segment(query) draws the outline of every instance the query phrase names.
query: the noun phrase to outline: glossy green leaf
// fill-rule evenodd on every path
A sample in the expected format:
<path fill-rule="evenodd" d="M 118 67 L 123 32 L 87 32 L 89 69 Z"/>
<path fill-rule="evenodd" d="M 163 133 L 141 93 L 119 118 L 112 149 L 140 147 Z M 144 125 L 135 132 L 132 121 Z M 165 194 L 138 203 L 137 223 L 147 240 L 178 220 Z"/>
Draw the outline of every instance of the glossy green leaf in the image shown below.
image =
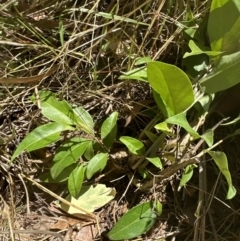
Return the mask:
<path fill-rule="evenodd" d="M 165 104 L 160 96 L 157 92 L 153 90 L 153 96 L 156 103 L 159 109 L 165 118 L 166 118 L 172 115 L 172 113 L 171 108 L 170 110 L 166 104 Z"/>
<path fill-rule="evenodd" d="M 222 173 L 226 179 L 228 184 L 228 188 L 227 199 L 232 199 L 236 194 L 236 190 L 234 186 L 232 184 L 231 174 L 228 168 L 228 161 L 226 156 L 225 153 L 218 151 L 208 151 L 209 155 L 212 157 L 219 169 Z"/>
<path fill-rule="evenodd" d="M 85 167 L 82 165 L 75 168 L 70 175 L 68 179 L 68 189 L 71 196 L 77 199 L 80 195 L 82 185 L 84 178 Z"/>
<path fill-rule="evenodd" d="M 87 147 L 85 153 L 84 151 L 84 156 L 86 159 L 86 160 L 90 161 L 92 159 L 94 155 L 93 143 L 94 142 L 90 141 Z"/>
<path fill-rule="evenodd" d="M 166 134 L 171 135 L 173 134 L 172 131 L 168 126 L 166 122 L 162 122 L 154 126 L 154 128 L 161 131 Z"/>
<path fill-rule="evenodd" d="M 136 155 L 143 155 L 145 152 L 145 148 L 144 144 L 140 141 L 134 138 L 127 136 L 121 136 L 119 140 L 127 147 L 130 152 Z"/>
<path fill-rule="evenodd" d="M 136 68 L 130 71 L 125 73 L 118 78 L 121 79 L 123 80 L 126 79 L 128 80 L 129 79 L 142 81 L 147 82 L 147 73 L 145 65 L 144 67 L 142 67 Z"/>
<path fill-rule="evenodd" d="M 75 163 L 65 168 L 64 171 L 59 174 L 56 179 L 53 179 L 50 172 L 46 173 L 45 173 L 38 178 L 43 182 L 48 183 L 62 183 L 67 181 L 69 177 L 72 172 L 77 166 L 79 164 Z"/>
<path fill-rule="evenodd" d="M 59 140 L 61 132 L 67 130 L 75 130 L 72 127 L 67 125 L 54 122 L 55 123 L 50 123 L 43 125 L 40 126 L 35 129 L 26 136 L 18 146 L 14 153 L 13 154 L 11 160 L 12 161 L 25 150 L 29 152 L 45 147 Z"/>
<path fill-rule="evenodd" d="M 158 157 L 147 157 L 146 159 L 150 162 L 155 166 L 160 169 L 162 169 L 163 166 L 162 165 L 161 159 Z"/>
<path fill-rule="evenodd" d="M 96 172 L 101 171 L 105 168 L 108 158 L 108 154 L 106 153 L 98 153 L 90 160 L 87 166 L 86 173 L 87 178 L 90 179 Z"/>
<path fill-rule="evenodd" d="M 181 180 L 179 186 L 180 187 L 185 186 L 188 181 L 190 180 L 193 175 L 193 169 L 197 167 L 197 165 L 193 164 L 192 165 L 188 165 L 185 169 L 183 175 L 182 174 Z"/>
<path fill-rule="evenodd" d="M 239 83 L 240 83 L 240 52 L 237 52 L 232 54 L 223 56 L 220 60 L 219 64 L 215 67 L 211 73 L 200 81 L 201 86 L 205 88 L 204 92 L 209 93 L 215 93 L 229 88 Z"/>
<path fill-rule="evenodd" d="M 200 103 L 200 104 L 204 112 L 208 112 L 211 104 L 212 104 L 212 102 L 214 98 L 214 94 L 208 94 L 206 95 L 205 95 L 197 101 Z"/>
<path fill-rule="evenodd" d="M 151 86 L 161 97 L 164 103 L 171 111 L 170 115 L 174 115 L 180 113 L 184 111 L 191 106 L 194 101 L 194 95 L 191 82 L 186 74 L 180 69 L 173 65 L 167 64 L 160 62 L 149 62 L 147 68 L 147 72 L 148 80 Z"/>
<path fill-rule="evenodd" d="M 91 116 L 84 108 L 80 106 L 81 107 L 74 108 L 74 111 L 77 117 L 76 117 L 75 121 L 77 125 L 83 129 L 86 133 L 90 134 L 94 134 L 94 124 L 93 120 Z"/>
<path fill-rule="evenodd" d="M 101 138 L 104 144 L 107 148 L 110 148 L 112 145 L 116 137 L 117 133 L 117 122 L 118 114 L 117 112 L 113 112 L 103 123 L 101 127 Z"/>
<path fill-rule="evenodd" d="M 121 217 L 112 229 L 107 235 L 110 240 L 122 240 L 131 239 L 136 237 L 147 232 L 154 224 L 156 220 L 157 216 L 157 215 L 153 210 L 154 206 L 153 202 L 146 202 L 148 203 L 144 203 L 140 204 L 133 208 Z"/>
<path fill-rule="evenodd" d="M 191 49 L 191 53 L 188 52 L 184 54 L 183 58 L 188 58 L 186 57 L 193 56 L 203 54 L 205 54 L 211 57 L 213 57 L 218 56 L 222 54 L 222 52 L 218 51 L 209 51 L 203 50 L 192 40 L 190 40 L 189 43 L 189 48 Z"/>
<path fill-rule="evenodd" d="M 58 101 L 56 97 L 52 92 L 48 91 L 40 91 L 39 93 L 39 97 L 41 105 L 41 112 L 44 116 L 50 120 L 63 124 L 70 125 L 75 125 L 74 118 L 74 114 L 73 110 L 69 104 L 64 100 L 62 101 Z M 34 103 L 36 103 L 36 98 L 37 97 L 33 96 L 31 98 Z"/>
<path fill-rule="evenodd" d="M 238 51 L 239 42 L 240 36 L 240 4 L 239 0 L 212 0 L 210 12 L 208 22 L 208 34 L 211 45 L 212 51 L 221 51 L 231 53 Z"/>
<path fill-rule="evenodd" d="M 51 168 L 51 174 L 53 179 L 56 179 L 60 174 L 62 172 L 66 169 L 65 168 L 74 163 L 82 156 L 89 144 L 89 141 L 77 141 L 81 138 L 74 137 L 76 138 L 71 139 L 62 145 L 58 148 L 56 154 L 53 159 L 54 164 Z"/>
<path fill-rule="evenodd" d="M 194 137 L 197 138 L 201 137 L 200 136 L 189 124 L 186 118 L 186 117 L 185 113 L 180 113 L 180 114 L 173 116 L 167 119 L 166 122 L 170 124 L 177 125 L 181 126 L 183 128 L 190 134 Z"/>

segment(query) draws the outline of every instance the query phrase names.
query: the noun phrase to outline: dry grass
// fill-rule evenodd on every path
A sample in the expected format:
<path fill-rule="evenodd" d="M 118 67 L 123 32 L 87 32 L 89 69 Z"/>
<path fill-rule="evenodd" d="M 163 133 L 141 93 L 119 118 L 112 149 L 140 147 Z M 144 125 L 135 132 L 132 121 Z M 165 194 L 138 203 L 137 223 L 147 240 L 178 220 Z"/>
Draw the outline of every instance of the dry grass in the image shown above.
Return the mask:
<path fill-rule="evenodd" d="M 113 110 L 119 111 L 122 119 L 126 121 L 136 103 L 148 103 L 151 99 L 151 94 L 148 85 L 137 82 L 120 82 L 118 78 L 122 73 L 132 69 L 137 58 L 146 56 L 169 63 L 179 65 L 185 43 L 182 37 L 182 32 L 190 19 L 199 20 L 207 13 L 209 1 L 191 0 L 180 1 L 152 0 L 143 1 L 139 0 L 125 1 L 120 0 L 74 1 L 2 1 L 0 5 L 0 56 L 2 60 L 0 64 L 0 83 L 2 83 L 0 97 L 0 121 L 1 145 L 0 174 L 3 178 L 0 184 L 1 203 L 5 206 L 1 215 L 1 226 L 11 231 L 18 228 L 16 221 L 19 215 L 23 216 L 27 208 L 32 207 L 31 212 L 37 213 L 37 204 L 36 191 L 26 179 L 22 180 L 19 176 L 20 171 L 34 178 L 45 168 L 49 168 L 46 153 L 35 153 L 35 162 L 24 156 L 11 168 L 8 162 L 15 147 L 24 136 L 41 121 L 37 110 L 28 99 L 29 95 L 38 90 L 47 89 L 56 93 L 60 98 L 64 98 L 73 104 L 82 104 L 94 117 L 96 121 L 101 120 Z M 196 209 L 194 197 L 187 197 L 191 201 L 184 206 L 194 206 L 190 210 L 183 209 L 182 197 L 174 190 L 178 177 L 171 178 L 172 188 L 166 187 L 167 183 L 161 183 L 147 193 L 131 201 L 132 195 L 127 195 L 122 206 L 128 202 L 130 207 L 142 200 L 149 200 L 157 193 L 159 197 L 166 205 L 170 212 L 162 217 L 162 223 L 141 239 L 161 238 L 181 240 L 192 240 L 196 232 L 206 231 L 206 240 L 237 240 L 238 236 L 236 222 L 238 218 L 238 202 L 226 203 L 221 191 L 223 180 L 219 179 L 216 183 L 216 187 L 209 196 L 214 196 L 216 200 L 221 198 L 231 211 L 226 214 L 220 214 L 221 223 L 217 221 L 218 208 L 224 210 L 221 206 L 213 202 L 206 204 L 216 205 L 213 216 L 215 227 L 207 219 L 205 227 L 197 231 L 192 227 L 193 223 L 186 223 Z M 136 125 L 131 126 L 131 131 L 139 132 L 146 122 L 141 113 L 137 113 Z M 233 162 L 233 172 L 234 182 L 238 183 L 238 162 Z M 7 84 L 9 80 L 27 82 L 32 82 L 27 84 Z M 119 185 L 119 191 L 124 192 L 128 183 L 124 182 Z M 193 180 L 192 186 L 198 190 L 198 181 Z M 210 166 L 209 176 L 214 176 L 215 170 Z M 50 202 L 45 203 L 38 200 L 40 205 L 47 206 Z M 45 74 L 44 78 L 37 78 L 40 74 Z M 115 208 L 110 205 L 109 212 Z M 215 180 L 210 180 L 213 187 Z M 51 190 L 57 187 L 49 186 Z M 47 74 L 54 68 L 54 72 Z M 28 193 L 30 201 L 26 198 Z M 164 189 L 166 193 L 160 193 Z M 120 204 L 118 210 L 122 208 Z M 110 217 L 109 222 L 113 221 Z"/>

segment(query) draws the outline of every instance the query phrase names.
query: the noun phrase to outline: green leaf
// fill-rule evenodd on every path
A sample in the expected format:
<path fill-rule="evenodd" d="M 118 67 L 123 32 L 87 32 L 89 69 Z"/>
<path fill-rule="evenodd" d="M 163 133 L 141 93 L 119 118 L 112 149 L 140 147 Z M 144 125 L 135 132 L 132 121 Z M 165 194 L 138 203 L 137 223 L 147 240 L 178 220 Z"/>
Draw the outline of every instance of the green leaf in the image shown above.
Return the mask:
<path fill-rule="evenodd" d="M 93 158 L 94 154 L 93 143 L 94 142 L 90 141 L 85 152 L 84 153 L 84 157 L 89 161 Z"/>
<path fill-rule="evenodd" d="M 126 80 L 130 79 L 142 81 L 147 82 L 147 73 L 146 69 L 147 69 L 145 66 L 143 67 L 136 68 L 132 70 L 125 73 L 118 78 L 123 80 L 126 79 L 128 79 Z"/>
<path fill-rule="evenodd" d="M 228 161 L 226 156 L 225 153 L 217 151 L 208 151 L 209 155 L 212 157 L 219 169 L 225 177 L 226 179 L 228 184 L 228 188 L 227 199 L 232 199 L 236 194 L 236 190 L 234 186 L 232 185 L 232 181 L 230 172 L 228 168 Z"/>
<path fill-rule="evenodd" d="M 138 173 L 139 172 L 143 179 L 145 179 L 149 176 L 149 172 L 144 168 L 139 167 L 138 169 Z"/>
<path fill-rule="evenodd" d="M 145 148 L 144 144 L 140 141 L 134 138 L 127 136 L 121 136 L 119 140 L 127 147 L 130 152 L 136 155 L 143 155 L 145 152 Z"/>
<path fill-rule="evenodd" d="M 193 164 L 192 165 L 188 165 L 185 169 L 180 182 L 179 187 L 185 186 L 186 183 L 190 180 L 193 175 L 193 169 L 197 167 L 197 165 Z"/>
<path fill-rule="evenodd" d="M 58 148 L 56 154 L 53 159 L 54 164 L 51 168 L 51 174 L 53 179 L 56 179 L 60 174 L 62 172 L 66 169 L 65 168 L 74 163 L 82 156 L 89 144 L 89 141 L 82 141 L 82 139 L 77 137 L 76 137 L 71 139 L 62 145 Z"/>
<path fill-rule="evenodd" d="M 193 40 L 190 40 L 189 43 L 189 48 L 191 49 L 191 53 L 188 52 L 184 54 L 183 58 L 188 58 L 186 57 L 193 56 L 203 54 L 205 54 L 211 57 L 213 57 L 218 56 L 222 54 L 222 52 L 218 51 L 205 51 L 200 48 Z"/>
<path fill-rule="evenodd" d="M 82 185 L 84 178 L 85 167 L 82 165 L 77 167 L 72 171 L 72 172 L 69 177 L 68 182 L 68 189 L 71 195 L 72 196 L 77 199 L 78 198 L 79 198 Z"/>
<path fill-rule="evenodd" d="M 60 139 L 60 134 L 62 131 L 69 130 L 74 130 L 74 128 L 70 126 L 67 125 L 54 122 L 55 123 L 49 123 L 38 127 L 28 134 L 22 141 L 17 148 L 13 154 L 11 158 L 11 162 L 12 161 L 25 150 L 29 152 L 45 147 L 55 142 Z"/>
<path fill-rule="evenodd" d="M 196 138 L 200 138 L 200 136 L 189 124 L 186 118 L 186 117 L 185 113 L 180 113 L 180 114 L 173 116 L 167 119 L 166 122 L 170 124 L 177 125 L 181 126 L 183 128 L 190 134 L 194 137 Z"/>
<path fill-rule="evenodd" d="M 223 56 L 220 61 L 218 65 L 215 67 L 211 73 L 200 81 L 201 86 L 205 88 L 204 92 L 209 93 L 215 93 L 229 88 L 239 83 L 240 81 L 240 52 L 236 52 L 236 53 L 228 55 Z"/>
<path fill-rule="evenodd" d="M 208 35 L 210 40 L 212 51 L 221 51 L 225 52 L 230 53 L 236 52 L 238 50 L 240 35 L 240 2 L 237 0 L 212 0 L 211 6 L 208 23 Z"/>
<path fill-rule="evenodd" d="M 171 116 L 172 111 L 168 108 L 168 107 L 163 101 L 159 94 L 155 91 L 153 89 L 153 96 L 156 103 L 159 109 L 164 116 L 166 118 L 170 116 Z"/>
<path fill-rule="evenodd" d="M 161 97 L 164 103 L 171 111 L 170 115 L 174 115 L 182 112 L 189 108 L 194 101 L 194 95 L 191 82 L 186 74 L 180 69 L 173 65 L 167 64 L 160 62 L 149 62 L 147 68 L 147 72 L 148 80 L 151 86 Z"/>
<path fill-rule="evenodd" d="M 207 46 L 208 44 L 206 40 L 206 36 L 208 20 L 208 16 L 207 14 L 198 19 L 197 20 L 195 16 L 192 20 L 181 21 L 181 22 L 184 26 L 184 28 L 185 38 L 189 40 L 192 39 L 196 40 L 199 43 L 204 46 Z M 180 26 L 179 26 L 179 27 L 183 28 Z M 195 27 L 198 26 L 197 28 Z"/>
<path fill-rule="evenodd" d="M 139 65 L 145 64 L 152 61 L 153 60 L 149 57 L 141 57 L 137 59 L 134 65 L 136 66 Z"/>
<path fill-rule="evenodd" d="M 200 103 L 200 104 L 204 112 L 208 112 L 211 104 L 212 104 L 212 102 L 214 98 L 214 94 L 208 94 L 206 95 L 205 95 L 197 101 Z"/>
<path fill-rule="evenodd" d="M 77 117 L 76 117 L 75 121 L 79 127 L 81 127 L 86 133 L 90 134 L 94 134 L 94 124 L 93 120 L 91 116 L 82 106 L 74 108 L 74 111 Z"/>
<path fill-rule="evenodd" d="M 108 158 L 108 157 L 107 153 L 98 153 L 90 160 L 87 166 L 86 173 L 87 179 L 91 179 L 91 178 L 96 172 L 101 171 L 105 168 Z"/>
<path fill-rule="evenodd" d="M 160 158 L 158 157 L 147 157 L 146 159 L 150 162 L 155 166 L 160 169 L 162 169 L 162 163 Z"/>
<path fill-rule="evenodd" d="M 210 129 L 208 130 L 202 135 L 201 136 L 202 139 L 207 143 L 208 147 L 211 147 L 213 144 L 214 140 L 213 136 L 214 138 L 214 131 Z"/>
<path fill-rule="evenodd" d="M 203 76 L 204 74 L 208 72 L 209 66 L 209 57 L 205 54 L 200 54 L 196 56 L 190 56 L 182 60 L 182 65 L 186 70 L 185 69 L 186 74 L 192 78 L 193 79 L 199 79 L 199 76 Z"/>
<path fill-rule="evenodd" d="M 157 216 L 157 215 L 153 210 L 154 205 L 153 202 L 148 202 L 140 204 L 133 208 L 121 217 L 112 229 L 107 235 L 110 240 L 124 240 L 134 238 L 138 236 L 147 232 L 154 224 L 156 220 Z"/>
<path fill-rule="evenodd" d="M 160 216 L 162 213 L 162 204 L 158 201 L 160 200 L 155 200 L 154 204 L 154 208 L 158 215 Z"/>
<path fill-rule="evenodd" d="M 42 182 L 49 183 L 57 183 L 66 182 L 68 179 L 73 170 L 77 167 L 77 165 L 79 164 L 75 163 L 69 166 L 64 169 L 64 172 L 61 172 L 57 178 L 55 179 L 53 179 L 50 172 L 46 173 L 45 173 L 39 177 Z"/>
<path fill-rule="evenodd" d="M 49 91 L 40 91 L 39 93 L 39 97 L 41 105 L 41 113 L 47 118 L 52 121 L 54 121 L 62 124 L 71 125 L 75 125 L 74 118 L 74 114 L 73 110 L 70 106 L 65 100 L 61 101 L 58 101 L 55 95 Z M 36 97 L 32 95 L 31 99 L 35 104 L 36 102 Z"/>
<path fill-rule="evenodd" d="M 117 112 L 113 112 L 103 123 L 101 127 L 101 138 L 104 144 L 107 148 L 110 148 L 112 145 L 116 137 L 117 131 L 117 122 L 118 114 Z"/>
<path fill-rule="evenodd" d="M 115 189 L 113 188 L 108 188 L 104 185 L 102 184 L 98 184 L 96 185 L 86 186 L 82 186 L 79 196 L 80 197 L 76 199 L 70 195 L 66 196 L 66 200 L 80 207 L 89 212 L 93 212 L 97 209 L 100 208 L 109 202 L 115 197 L 116 193 Z M 64 211 L 65 211 L 70 214 L 75 214 L 84 213 L 77 209 L 62 202 L 61 207 Z"/>
<path fill-rule="evenodd" d="M 168 126 L 166 122 L 164 122 L 166 121 L 162 122 L 154 126 L 154 128 L 161 131 L 166 134 L 171 135 L 173 135 L 172 131 Z"/>

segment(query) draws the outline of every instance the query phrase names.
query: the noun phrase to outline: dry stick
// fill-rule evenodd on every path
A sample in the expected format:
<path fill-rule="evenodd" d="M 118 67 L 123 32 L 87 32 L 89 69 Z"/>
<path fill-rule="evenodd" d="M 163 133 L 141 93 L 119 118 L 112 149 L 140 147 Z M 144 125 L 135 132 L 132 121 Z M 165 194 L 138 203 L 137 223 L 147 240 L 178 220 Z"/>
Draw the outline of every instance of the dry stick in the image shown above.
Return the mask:
<path fill-rule="evenodd" d="M 206 140 L 201 139 L 194 148 L 192 152 L 194 155 L 197 151 L 205 141 Z M 227 118 L 223 119 L 220 121 L 210 129 L 213 131 L 216 130 L 222 123 L 229 119 L 230 118 Z"/>
<path fill-rule="evenodd" d="M 210 209 L 208 213 L 208 214 L 211 226 L 212 226 L 214 238 L 215 241 L 219 241 L 217 233 L 213 219 L 212 214 Z"/>
<path fill-rule="evenodd" d="M 158 2 L 160 3 L 157 10 L 156 11 L 149 26 L 145 35 L 142 41 L 142 43 L 140 47 L 138 48 L 141 49 L 143 48 L 143 45 L 146 39 L 149 35 L 153 28 L 153 25 L 158 17 L 159 17 L 160 13 L 161 10 L 163 6 L 166 1 L 167 0 L 162 0 L 164 1 Z"/>
<path fill-rule="evenodd" d="M 191 158 L 183 159 L 179 162 L 173 164 L 162 171 L 161 171 L 160 175 L 155 175 L 156 177 L 156 182 L 159 182 L 168 177 L 174 174 L 179 170 L 182 169 L 191 164 L 194 164 L 199 163 L 199 158 L 205 155 L 206 150 L 204 150 L 195 156 Z M 141 190 L 146 190 L 152 187 L 153 185 L 153 179 L 151 179 L 143 184 L 139 184 L 138 187 Z M 202 138 L 195 147 L 192 152 L 194 155 L 204 142 L 204 141 Z M 207 150 L 210 150 L 214 148 L 224 141 L 224 139 L 219 141 L 212 146 Z M 213 127 L 212 126 L 212 130 L 215 130 L 220 124 L 226 120 L 227 119 L 223 119 Z M 148 150 L 144 156 L 147 156 L 150 151 L 151 151 L 150 148 L 156 145 L 157 140 Z M 133 168 L 133 170 L 135 166 L 137 167 L 138 162 Z M 140 161 L 144 158 L 142 158 L 138 161 Z"/>
<path fill-rule="evenodd" d="M 206 177 L 207 179 L 206 170 L 206 163 L 204 159 L 205 157 L 204 158 L 205 155 L 198 159 L 200 160 L 199 165 L 199 204 L 198 209 L 200 210 L 201 214 L 201 216 L 196 220 L 195 224 L 194 241 L 196 241 L 200 240 L 205 241 L 205 235 L 206 215 L 206 206 L 205 208 L 206 200 L 207 186 Z M 195 147 L 193 151 L 193 153 L 197 153 L 195 152 L 204 144 L 204 140 L 202 138 Z M 212 130 L 214 130 L 223 122 L 229 118 L 227 118 L 222 120 L 213 127 Z M 199 235 L 199 229 L 201 225 L 201 232 Z M 199 236 L 200 234 L 201 238 Z"/>
<path fill-rule="evenodd" d="M 161 53 L 162 53 L 165 48 L 166 50 L 166 48 L 169 44 L 182 30 L 181 28 L 178 28 L 163 45 L 158 51 L 153 58 L 154 61 Z"/>
<path fill-rule="evenodd" d="M 136 173 L 130 175 L 132 175 L 132 176 L 126 188 L 126 189 L 119 200 L 118 203 L 119 205 L 120 202 L 126 194 L 134 178 L 134 174 Z"/>
<path fill-rule="evenodd" d="M 144 9 L 142 8 L 149 2 L 151 1 L 148 0 L 148 1 L 144 1 L 144 3 L 138 6 L 132 11 L 128 13 L 123 17 L 125 18 L 129 18 L 132 14 L 138 10 Z M 123 21 L 116 22 L 115 19 L 112 19 L 112 20 L 108 22 L 109 23 L 103 25 L 103 26 L 112 24 L 113 22 L 114 24 L 114 29 L 112 28 L 111 30 L 110 28 L 108 32 L 111 32 L 119 26 Z M 97 40 L 92 46 L 92 48 L 93 48 L 103 40 L 101 39 Z M 84 54 L 87 55 L 90 53 L 88 52 L 86 53 Z M 102 35 L 107 35 L 105 34 L 104 34 Z M 101 53 L 100 51 L 99 54 Z"/>
<path fill-rule="evenodd" d="M 54 193 L 43 186 L 39 183 L 30 178 L 23 174 L 20 175 L 25 178 L 31 182 L 42 190 L 49 194 L 53 197 L 64 203 L 77 209 L 87 214 L 86 216 L 88 216 L 88 217 L 93 219 L 96 220 L 97 216 L 88 211 L 76 205 L 71 203 Z"/>
<path fill-rule="evenodd" d="M 35 93 L 37 106 L 38 106 L 39 110 L 41 110 L 41 103 L 39 94 L 38 89 L 36 86 L 34 89 Z"/>
<path fill-rule="evenodd" d="M 5 201 L 4 200 L 1 194 L 0 195 L 0 200 L 3 202 L 4 206 L 2 212 L 3 215 L 7 216 L 8 222 L 8 223 L 10 230 L 8 233 L 10 234 L 12 241 L 14 241 L 14 236 L 12 230 L 13 232 L 12 225 L 10 217 L 11 215 L 9 213 L 9 207 Z"/>
<path fill-rule="evenodd" d="M 199 240 L 205 241 L 205 234 L 206 214 L 206 210 L 205 206 L 206 198 L 205 193 L 207 192 L 206 181 L 206 168 L 205 155 L 203 155 L 200 159 L 199 157 L 200 162 L 199 163 L 199 193 L 198 204 L 199 216 L 195 223 L 196 227 L 195 225 L 194 241 L 201 241 Z M 206 144 L 203 141 L 202 145 Z M 204 146 L 203 149 L 205 149 Z M 201 229 L 201 233 L 200 231 Z"/>
<path fill-rule="evenodd" d="M 14 236 L 14 234 L 11 221 L 10 215 L 8 215 L 8 223 L 10 230 L 9 232 L 11 237 L 13 241 L 15 241 Z M 9 208 L 8 207 L 8 209 L 9 209 Z M 9 210 L 8 211 L 9 213 Z"/>
<path fill-rule="evenodd" d="M 29 77 L 10 78 L 0 78 L 0 83 L 3 84 L 22 84 L 29 83 L 33 82 L 40 81 L 44 78 L 54 73 L 58 68 L 58 66 L 55 66 L 53 67 L 48 71 L 47 72 L 42 74 Z"/>
<path fill-rule="evenodd" d="M 160 135 L 157 139 L 152 145 L 146 152 L 138 161 L 135 165 L 132 166 L 132 169 L 135 170 L 145 159 L 152 151 L 157 149 L 159 145 L 160 142 L 165 138 L 166 134 L 165 135 L 164 133 Z"/>
<path fill-rule="evenodd" d="M 22 183 L 25 191 L 26 197 L 26 202 L 27 210 L 27 214 L 28 214 L 32 213 L 30 211 L 30 205 L 28 191 L 23 179 L 21 175 L 19 173 L 18 176 Z"/>
<path fill-rule="evenodd" d="M 204 181 L 206 170 L 205 166 L 205 162 L 201 159 L 204 158 L 204 154 L 202 158 L 201 156 L 199 159 L 199 190 L 198 205 L 197 209 L 199 213 L 198 212 L 198 216 L 199 216 L 195 222 L 194 227 L 194 237 L 193 241 L 204 240 L 205 232 L 205 193 L 203 192 L 207 191 L 205 189 Z M 200 232 L 200 227 L 201 229 L 202 232 Z M 200 238 L 201 236 L 202 238 L 202 239 Z"/>
<path fill-rule="evenodd" d="M 155 175 L 155 183 L 158 183 L 163 180 L 171 176 L 176 173 L 177 173 L 177 171 L 182 169 L 189 165 L 199 163 L 198 158 L 200 157 L 198 156 L 197 155 L 195 159 L 195 157 L 191 159 L 185 159 L 180 162 L 177 162 L 171 165 L 162 171 L 161 171 L 160 175 Z M 148 190 L 148 189 L 153 187 L 154 183 L 153 182 L 153 177 L 152 179 L 148 181 L 143 184 L 139 184 L 137 187 L 141 190 Z"/>
<path fill-rule="evenodd" d="M 206 205 L 206 201 L 207 185 L 207 180 L 206 163 L 206 157 L 204 154 L 202 158 L 200 158 L 200 164 L 202 160 L 203 171 L 202 175 L 203 187 L 203 191 L 202 189 L 203 195 L 203 215 L 201 219 L 202 222 L 201 223 L 202 229 L 201 227 L 202 233 L 202 241 L 205 241 L 206 224 L 206 212 L 207 214 Z M 204 143 L 203 145 L 205 146 L 206 144 Z"/>
<path fill-rule="evenodd" d="M 100 237 L 100 228 L 99 224 L 98 217 L 90 212 L 74 204 L 69 202 L 56 194 L 52 192 L 43 186 L 32 179 L 27 177 L 27 176 L 21 173 L 21 176 L 25 178 L 34 184 L 39 188 L 45 192 L 49 194 L 53 197 L 64 203 L 69 206 L 71 206 L 85 213 L 86 214 L 86 218 L 91 219 L 96 221 L 97 226 L 99 234 Z"/>
<path fill-rule="evenodd" d="M 201 216 L 195 221 L 200 224 L 198 225 L 201 231 L 197 240 L 195 241 L 200 240 L 205 241 L 205 233 L 206 215 L 206 209 L 205 207 L 206 203 L 206 198 L 205 194 L 207 190 L 206 189 L 205 181 L 206 177 L 206 164 L 204 158 L 205 155 L 204 154 L 202 158 L 200 158 L 199 169 L 199 201 L 198 201 L 200 205 L 199 208 L 200 214 Z M 197 233 L 199 232 L 199 229 L 196 229 Z"/>
<path fill-rule="evenodd" d="M 214 197 L 214 193 L 216 189 L 216 187 L 220 177 L 220 172 L 218 176 L 218 177 L 215 183 L 211 193 L 213 194 L 211 195 L 210 196 L 207 201 L 208 201 L 208 205 L 207 210 L 211 226 L 212 226 L 213 233 L 215 241 L 219 241 L 217 233 L 214 222 L 213 221 L 212 215 L 210 207 L 213 199 Z"/>
<path fill-rule="evenodd" d="M 59 240 L 64 241 L 64 239 L 59 233 L 46 230 L 12 230 L 13 235 L 14 234 L 42 234 L 54 236 L 58 238 Z M 10 234 L 11 232 L 12 231 L 0 231 L 0 234 Z M 14 240 L 13 238 L 12 240 Z"/>
<path fill-rule="evenodd" d="M 8 172 L 9 183 L 10 185 L 10 190 L 9 189 L 10 193 L 10 204 L 12 208 L 11 209 L 11 215 L 14 217 L 16 213 L 15 212 L 15 207 L 14 209 L 15 205 L 14 200 L 13 188 L 11 188 L 13 186 L 15 186 L 12 178 L 10 172 Z"/>

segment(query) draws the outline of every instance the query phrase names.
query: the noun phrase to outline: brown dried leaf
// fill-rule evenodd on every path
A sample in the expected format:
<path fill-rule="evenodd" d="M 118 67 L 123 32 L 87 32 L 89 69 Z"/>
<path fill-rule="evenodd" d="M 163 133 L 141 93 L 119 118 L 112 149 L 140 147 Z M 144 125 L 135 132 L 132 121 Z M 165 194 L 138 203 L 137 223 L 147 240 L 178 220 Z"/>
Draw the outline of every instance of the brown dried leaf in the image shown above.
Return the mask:
<path fill-rule="evenodd" d="M 98 230 L 96 225 L 89 225 L 84 227 L 77 233 L 76 237 L 73 238 L 73 241 L 80 241 L 84 240 L 85 241 L 93 241 L 97 234 L 98 234 Z"/>

